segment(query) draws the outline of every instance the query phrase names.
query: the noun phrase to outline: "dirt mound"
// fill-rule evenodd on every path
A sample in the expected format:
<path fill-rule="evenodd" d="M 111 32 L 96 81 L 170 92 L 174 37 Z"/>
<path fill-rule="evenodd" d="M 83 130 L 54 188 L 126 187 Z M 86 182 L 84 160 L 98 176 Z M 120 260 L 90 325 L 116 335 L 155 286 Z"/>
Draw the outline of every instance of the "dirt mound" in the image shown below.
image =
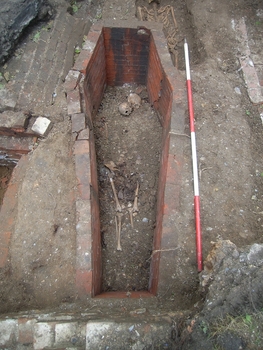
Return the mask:
<path fill-rule="evenodd" d="M 192 323 L 194 325 L 190 340 L 185 344 L 184 349 L 196 349 L 197 344 L 201 349 L 210 349 L 219 344 L 224 349 L 245 349 L 246 343 L 253 344 L 253 340 L 249 339 L 257 332 L 258 343 L 262 345 L 262 329 L 260 330 L 263 315 L 261 311 L 263 302 L 263 294 L 262 296 L 263 282 L 262 278 L 263 272 L 263 244 L 256 244 L 240 249 L 229 240 L 221 240 L 214 244 L 204 264 L 204 270 L 200 275 L 200 280 L 201 293 L 207 293 L 202 311 Z M 262 347 L 255 347 L 256 350 Z"/>

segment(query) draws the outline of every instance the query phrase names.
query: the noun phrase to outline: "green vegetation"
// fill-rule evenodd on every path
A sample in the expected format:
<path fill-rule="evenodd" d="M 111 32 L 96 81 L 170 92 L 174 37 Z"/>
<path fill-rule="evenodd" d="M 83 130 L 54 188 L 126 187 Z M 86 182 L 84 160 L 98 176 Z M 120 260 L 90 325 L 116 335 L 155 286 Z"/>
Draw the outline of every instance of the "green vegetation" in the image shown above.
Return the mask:
<path fill-rule="evenodd" d="M 79 54 L 81 51 L 81 49 L 77 46 L 75 49 L 75 54 Z"/>
<path fill-rule="evenodd" d="M 52 26 L 52 22 L 50 20 L 50 22 L 46 24 L 46 25 L 42 27 L 42 30 L 48 31 L 51 30 Z"/>
<path fill-rule="evenodd" d="M 243 339 L 248 346 L 248 349 L 258 350 L 263 349 L 263 311 L 247 314 L 234 317 L 230 315 L 223 319 L 218 321 L 211 326 L 208 333 L 209 337 L 216 341 L 217 337 L 227 333 L 231 333 L 236 336 Z M 208 329 L 205 326 L 201 324 L 201 328 L 205 334 Z M 219 347 L 215 347 L 215 350 L 221 348 Z"/>
<path fill-rule="evenodd" d="M 77 13 L 81 6 L 81 4 L 77 4 L 77 2 L 75 1 L 71 1 L 71 7 L 73 14 Z"/>
<path fill-rule="evenodd" d="M 206 322 L 202 321 L 200 325 L 200 327 L 203 333 L 207 335 L 208 333 L 209 328 Z"/>
<path fill-rule="evenodd" d="M 40 37 L 40 30 L 38 30 L 33 37 L 33 39 L 32 40 L 37 43 L 39 41 Z"/>

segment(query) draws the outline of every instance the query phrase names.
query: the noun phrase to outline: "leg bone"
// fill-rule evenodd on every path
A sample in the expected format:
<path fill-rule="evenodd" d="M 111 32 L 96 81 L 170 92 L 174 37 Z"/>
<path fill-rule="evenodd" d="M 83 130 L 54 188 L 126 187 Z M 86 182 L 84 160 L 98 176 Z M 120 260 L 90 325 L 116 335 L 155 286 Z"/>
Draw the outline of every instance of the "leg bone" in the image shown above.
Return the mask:
<path fill-rule="evenodd" d="M 114 195 L 115 200 L 116 204 L 116 210 L 117 212 L 121 212 L 122 210 L 122 209 L 118 200 L 118 199 L 114 183 L 112 178 L 110 176 L 110 181 Z"/>
<path fill-rule="evenodd" d="M 122 213 L 117 212 L 116 217 L 115 215 L 116 221 L 117 237 L 117 249 L 118 251 L 122 251 L 121 245 L 120 243 L 121 227 Z M 118 221 L 118 225 L 117 223 Z"/>
<path fill-rule="evenodd" d="M 128 210 L 130 218 L 131 227 L 133 228 L 134 227 L 133 222 L 133 208 L 128 208 Z"/>
<path fill-rule="evenodd" d="M 138 194 L 139 188 L 139 184 L 137 181 L 137 186 L 135 192 L 135 197 L 133 206 L 132 210 L 133 212 L 137 212 L 139 211 L 138 206 Z"/>

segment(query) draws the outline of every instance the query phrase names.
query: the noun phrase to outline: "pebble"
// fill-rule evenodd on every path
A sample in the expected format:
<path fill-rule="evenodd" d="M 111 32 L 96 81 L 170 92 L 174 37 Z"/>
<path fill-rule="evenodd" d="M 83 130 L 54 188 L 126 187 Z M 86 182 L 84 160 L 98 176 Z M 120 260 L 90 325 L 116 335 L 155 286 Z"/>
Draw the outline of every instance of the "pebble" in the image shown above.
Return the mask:
<path fill-rule="evenodd" d="M 145 217 L 145 218 L 142 219 L 143 224 L 144 223 L 148 223 L 149 221 L 149 219 Z"/>
<path fill-rule="evenodd" d="M 235 87 L 235 89 L 234 89 L 237 94 L 241 95 L 241 91 L 239 87 Z"/>
<path fill-rule="evenodd" d="M 142 314 L 146 312 L 146 308 L 140 308 L 142 309 L 137 309 L 133 311 L 130 312 L 130 314 Z"/>

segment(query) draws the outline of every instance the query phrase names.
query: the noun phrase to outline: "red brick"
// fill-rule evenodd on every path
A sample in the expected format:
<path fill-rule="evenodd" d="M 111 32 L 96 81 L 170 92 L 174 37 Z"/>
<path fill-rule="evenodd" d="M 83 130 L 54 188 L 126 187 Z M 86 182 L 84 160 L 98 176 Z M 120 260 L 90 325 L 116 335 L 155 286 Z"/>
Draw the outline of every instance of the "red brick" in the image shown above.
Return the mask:
<path fill-rule="evenodd" d="M 85 232 L 85 230 L 82 225 L 84 223 L 85 223 L 89 224 L 91 221 L 92 220 L 91 215 L 91 204 L 89 200 L 82 200 L 78 199 L 76 202 L 76 216 L 77 226 L 80 222 L 81 226 L 77 227 L 78 232 L 77 233 L 82 235 L 83 234 L 84 235 L 89 231 Z"/>
<path fill-rule="evenodd" d="M 177 185 L 172 185 L 167 184 L 165 189 L 164 204 L 164 215 L 171 215 L 175 213 L 179 208 L 179 204 L 180 192 L 181 186 L 179 182 Z"/>
<path fill-rule="evenodd" d="M 3 268 L 6 264 L 8 256 L 9 250 L 9 249 L 4 247 L 0 247 L 0 268 Z"/>
<path fill-rule="evenodd" d="M 90 160 L 89 153 L 84 153 L 86 154 L 76 154 L 75 157 L 75 163 L 76 173 L 78 184 L 79 197 L 82 199 L 86 199 L 86 200 L 90 199 Z"/>
<path fill-rule="evenodd" d="M 34 343 L 34 323 L 36 323 L 36 320 L 24 318 L 19 318 L 18 321 L 18 327 L 19 331 L 18 338 L 18 343 L 23 344 L 30 344 Z"/>
<path fill-rule="evenodd" d="M 91 234 L 86 234 L 85 236 L 83 235 L 79 235 L 77 236 L 76 257 L 76 268 L 81 270 L 85 270 L 88 271 L 92 269 L 91 258 L 92 258 L 91 247 L 92 249 Z"/>
<path fill-rule="evenodd" d="M 69 91 L 73 91 L 76 87 L 77 82 L 79 77 L 81 73 L 75 70 L 70 70 L 67 76 L 66 77 L 64 85 L 65 90 L 68 94 Z"/>
<path fill-rule="evenodd" d="M 84 74 L 86 74 L 86 69 L 87 67 L 92 54 L 90 51 L 86 50 L 81 50 L 80 54 L 78 56 L 73 68 L 78 71 Z"/>
<path fill-rule="evenodd" d="M 184 114 L 178 108 L 178 102 L 182 103 L 186 100 L 184 80 L 172 65 L 163 33 L 152 30 L 152 35 L 137 38 L 137 29 L 123 28 L 118 29 L 118 40 L 125 42 L 120 48 L 119 52 L 115 52 L 112 43 L 114 39 L 113 34 L 110 28 L 103 28 L 99 25 L 94 33 L 94 26 L 90 31 L 87 40 L 91 42 L 90 48 L 83 50 L 79 56 L 79 60 L 75 66 L 81 71 L 86 71 L 86 76 L 84 82 L 84 91 L 87 115 L 90 118 L 96 114 L 103 95 L 106 84 L 112 85 L 135 81 L 137 83 L 146 82 L 150 100 L 159 114 L 164 130 L 164 137 L 162 154 L 161 169 L 158 192 L 158 211 L 154 242 L 154 249 L 157 250 L 175 244 L 174 227 L 169 227 L 169 216 L 175 214 L 179 207 L 179 200 L 181 179 L 182 159 L 181 153 L 177 153 L 178 144 L 170 153 L 169 133 L 171 124 L 175 131 L 179 130 L 184 123 Z M 101 256 L 99 212 L 97 180 L 94 138 L 92 134 L 84 137 L 90 138 L 90 144 L 84 140 L 75 142 L 74 152 L 76 163 L 76 172 L 79 183 L 79 195 L 83 200 L 77 210 L 78 223 L 79 227 L 77 240 L 80 254 L 77 258 L 76 284 L 80 296 L 91 293 L 99 294 L 101 290 Z M 153 256 L 151 268 L 150 290 L 154 293 L 158 293 L 158 286 L 160 262 L 162 255 L 159 251 Z M 91 265 L 85 266 L 91 261 L 86 261 L 83 255 L 90 247 L 90 236 L 85 240 L 85 227 L 92 235 L 92 272 L 87 270 Z M 86 211 L 85 204 L 90 194 L 91 206 L 91 213 Z M 147 40 L 150 49 L 149 57 L 142 52 Z M 90 224 L 84 225 L 86 214 L 92 219 Z M 125 64 L 123 74 L 118 76 L 117 71 Z M 93 180 L 91 193 L 88 192 L 88 184 Z M 145 66 L 139 63 L 138 56 L 145 61 Z M 136 40 L 137 53 L 133 51 L 134 40 Z M 120 298 L 123 293 L 114 293 L 114 297 Z M 92 43 L 96 44 L 91 56 Z M 129 64 L 129 70 L 126 69 L 128 58 Z M 92 159 L 86 158 L 88 153 Z"/>
<path fill-rule="evenodd" d="M 0 150 L 3 150 L 11 154 L 20 154 L 20 155 L 29 153 L 32 150 L 33 142 L 32 138 L 30 138 L 8 137 L 5 136 L 1 138 L 1 143 Z"/>
<path fill-rule="evenodd" d="M 79 86 L 75 89 L 76 90 L 68 91 L 67 96 L 67 100 L 68 114 L 70 115 L 74 114 L 81 113 L 80 95 L 79 90 Z"/>
<path fill-rule="evenodd" d="M 77 139 L 80 140 L 89 140 L 89 130 L 88 128 L 83 130 L 79 133 L 79 134 Z"/>
<path fill-rule="evenodd" d="M 180 185 L 181 181 L 181 173 L 183 164 L 183 160 L 181 156 L 176 154 L 169 154 L 168 159 L 167 172 L 166 179 L 166 183 L 175 185 L 179 183 Z"/>
<path fill-rule="evenodd" d="M 122 299 L 129 298 L 133 299 L 146 298 L 150 298 L 154 297 L 154 295 L 147 291 L 139 291 L 137 292 L 105 292 L 100 294 L 95 297 L 98 299 Z"/>
<path fill-rule="evenodd" d="M 9 245 L 10 240 L 11 236 L 11 232 L 1 232 L 0 237 L 0 248 L 3 247 L 8 247 Z"/>
<path fill-rule="evenodd" d="M 85 239 L 91 240 L 91 224 L 90 220 L 79 220 L 76 225 L 77 237 L 85 237 Z M 87 216 L 90 215 L 90 209 L 87 214 Z"/>
<path fill-rule="evenodd" d="M 92 271 L 88 271 L 77 269 L 76 272 L 76 286 L 78 295 L 81 299 L 81 297 L 86 297 L 86 296 L 91 294 L 92 292 Z"/>
<path fill-rule="evenodd" d="M 85 140 L 79 140 L 81 141 L 76 141 L 74 147 L 74 155 L 81 154 L 85 154 L 89 153 L 89 142 Z"/>
<path fill-rule="evenodd" d="M 91 33 L 96 32 L 101 32 L 102 30 L 102 22 L 98 22 L 94 24 L 93 25 L 89 33 L 88 38 L 89 38 Z"/>
<path fill-rule="evenodd" d="M 166 249 L 175 249 L 175 252 L 178 245 L 178 236 L 176 230 L 176 228 L 173 222 L 172 220 L 171 222 L 171 216 L 169 215 L 164 215 L 163 218 L 162 238 L 161 245 L 161 249 L 165 250 Z"/>
<path fill-rule="evenodd" d="M 101 35 L 102 27 L 101 27 L 98 26 L 96 30 L 94 26 L 94 30 L 91 30 L 88 35 L 87 37 L 87 41 L 88 40 L 95 43 L 96 44 L 99 38 L 102 34 Z M 99 29 L 101 28 L 101 30 Z"/>
<path fill-rule="evenodd" d="M 85 129 L 85 115 L 84 113 L 80 113 L 78 114 L 73 114 L 71 117 L 72 128 L 72 132 L 77 132 L 77 133 L 84 129 Z"/>

